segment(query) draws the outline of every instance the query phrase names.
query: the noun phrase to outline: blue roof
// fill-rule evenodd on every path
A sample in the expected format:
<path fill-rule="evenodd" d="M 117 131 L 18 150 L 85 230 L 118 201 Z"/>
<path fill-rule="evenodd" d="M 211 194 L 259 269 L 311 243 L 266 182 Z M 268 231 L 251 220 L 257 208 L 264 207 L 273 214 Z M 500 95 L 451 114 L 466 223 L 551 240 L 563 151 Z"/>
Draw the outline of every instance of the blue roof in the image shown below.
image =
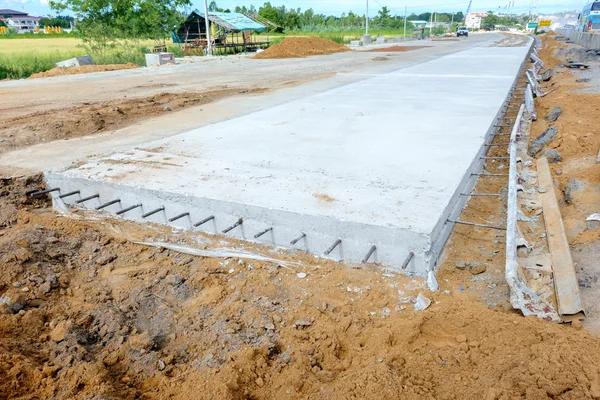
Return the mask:
<path fill-rule="evenodd" d="M 208 16 L 209 21 L 226 28 L 230 30 L 239 31 L 262 31 L 267 30 L 265 26 L 251 19 L 245 15 L 240 13 L 233 13 L 215 12 L 209 11 Z M 204 17 L 204 13 L 199 11 L 194 11 L 200 16 Z"/>

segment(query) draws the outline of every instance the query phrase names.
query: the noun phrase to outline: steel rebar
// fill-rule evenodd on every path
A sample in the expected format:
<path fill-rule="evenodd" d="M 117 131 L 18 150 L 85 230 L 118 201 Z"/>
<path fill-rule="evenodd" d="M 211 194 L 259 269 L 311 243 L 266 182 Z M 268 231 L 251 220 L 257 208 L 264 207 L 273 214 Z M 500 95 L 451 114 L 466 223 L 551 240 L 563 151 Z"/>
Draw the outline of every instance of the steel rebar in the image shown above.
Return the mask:
<path fill-rule="evenodd" d="M 506 231 L 506 227 L 501 227 L 489 225 L 480 224 L 455 220 L 449 220 L 447 221 L 453 223 L 458 224 L 472 226 L 486 228 Z"/>
<path fill-rule="evenodd" d="M 258 238 L 273 230 L 272 226 L 254 235 L 254 238 Z"/>
<path fill-rule="evenodd" d="M 372 245 L 368 252 L 365 256 L 362 261 L 362 263 L 364 263 L 368 262 L 368 261 L 375 251 L 376 251 L 377 247 L 376 245 Z"/>
<path fill-rule="evenodd" d="M 401 267 L 403 270 L 407 268 L 410 262 L 414 257 L 414 252 L 412 251 L 410 251 L 407 257 Z"/>
<path fill-rule="evenodd" d="M 122 202 L 121 201 L 120 199 L 117 199 L 110 201 L 106 203 L 99 205 L 101 206 L 96 207 L 96 210 L 100 210 L 105 208 L 111 205 L 118 203 Z"/>
<path fill-rule="evenodd" d="M 197 223 L 193 224 L 194 227 L 198 227 L 210 221 L 215 219 L 215 217 L 214 216 L 210 216 Z"/>
<path fill-rule="evenodd" d="M 329 255 L 336 247 L 342 243 L 342 241 L 341 239 L 337 239 L 324 253 L 325 255 Z"/>
<path fill-rule="evenodd" d="M 80 190 L 76 190 L 71 192 L 70 192 L 60 195 L 59 198 L 61 199 L 72 196 L 76 194 L 80 194 Z"/>
<path fill-rule="evenodd" d="M 181 214 L 180 214 L 169 219 L 168 220 L 169 222 L 173 222 L 177 220 L 190 215 L 190 213 L 189 212 L 185 212 Z"/>
<path fill-rule="evenodd" d="M 142 218 L 146 218 L 157 213 L 165 210 L 165 207 L 163 206 L 161 207 L 156 209 L 142 215 Z"/>
<path fill-rule="evenodd" d="M 116 215 L 121 215 L 132 210 L 137 208 L 142 207 L 142 204 L 137 204 L 132 206 L 131 206 L 116 212 Z"/>
<path fill-rule="evenodd" d="M 99 194 L 94 194 L 96 195 L 89 196 L 76 201 L 75 203 L 78 204 L 82 203 L 95 198 L 99 198 Z"/>
<path fill-rule="evenodd" d="M 58 188 L 53 188 L 35 192 L 31 193 L 30 196 L 33 197 L 39 196 L 53 192 L 58 191 L 60 191 L 60 188 L 56 187 Z"/>
<path fill-rule="evenodd" d="M 290 245 L 294 246 L 297 243 L 301 240 L 306 237 L 306 233 L 303 232 L 300 236 L 290 242 Z"/>
<path fill-rule="evenodd" d="M 241 217 L 236 223 L 222 231 L 223 234 L 225 234 L 229 232 L 239 226 L 243 224 L 243 220 Z"/>

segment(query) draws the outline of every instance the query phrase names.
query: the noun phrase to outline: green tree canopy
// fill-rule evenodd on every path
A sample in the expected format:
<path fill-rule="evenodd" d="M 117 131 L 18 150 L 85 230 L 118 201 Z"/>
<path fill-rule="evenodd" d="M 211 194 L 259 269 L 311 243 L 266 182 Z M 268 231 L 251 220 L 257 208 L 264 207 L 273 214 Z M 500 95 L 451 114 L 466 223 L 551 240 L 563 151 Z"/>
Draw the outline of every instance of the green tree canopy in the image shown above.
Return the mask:
<path fill-rule="evenodd" d="M 500 25 L 500 18 L 491 11 L 488 11 L 487 16 L 482 19 L 481 26 L 484 29 L 488 30 L 492 30 L 494 29 L 496 25 Z"/>
<path fill-rule="evenodd" d="M 43 28 L 47 26 L 58 26 L 64 29 L 68 29 L 71 28 L 71 23 L 67 20 L 63 18 L 55 17 L 46 17 L 40 19 L 39 24 L 40 28 Z"/>
<path fill-rule="evenodd" d="M 191 5 L 190 0 L 50 0 L 50 6 L 55 10 L 60 11 L 69 10 L 74 14 L 77 21 L 77 28 L 84 39 L 97 38 L 101 37 L 117 39 L 138 38 L 154 38 L 165 37 L 170 29 L 180 22 L 178 8 Z"/>

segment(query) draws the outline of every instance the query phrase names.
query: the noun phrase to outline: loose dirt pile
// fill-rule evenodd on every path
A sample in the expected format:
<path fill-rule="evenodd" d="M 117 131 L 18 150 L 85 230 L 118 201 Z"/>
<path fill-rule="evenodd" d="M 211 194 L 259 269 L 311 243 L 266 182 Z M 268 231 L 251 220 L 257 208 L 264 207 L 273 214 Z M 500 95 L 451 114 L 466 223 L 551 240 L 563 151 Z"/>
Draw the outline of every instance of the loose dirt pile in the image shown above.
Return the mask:
<path fill-rule="evenodd" d="M 162 93 L 144 98 L 135 98 L 118 101 L 90 103 L 77 107 L 51 110 L 29 114 L 21 117 L 5 119 L 0 117 L 0 153 L 44 142 L 80 137 L 119 129 L 140 121 L 190 107 L 209 103 L 227 97 L 252 93 L 263 93 L 265 89 L 249 89 L 231 88 L 204 92 L 168 93 Z"/>
<path fill-rule="evenodd" d="M 88 65 L 76 67 L 65 68 L 57 67 L 47 71 L 34 74 L 31 75 L 28 79 L 51 77 L 69 75 L 82 74 L 96 72 L 102 72 L 120 70 L 128 69 L 139 68 L 139 66 L 132 63 L 126 64 L 119 64 L 97 65 Z"/>
<path fill-rule="evenodd" d="M 369 268 L 355 269 L 300 253 L 267 253 L 273 257 L 298 262 L 300 266 L 235 259 L 201 258 L 130 242 L 153 237 L 211 248 L 224 245 L 218 241 L 172 233 L 163 227 L 141 227 L 136 224 L 105 219 L 90 221 L 62 217 L 44 208 L 45 201 L 27 199 L 22 193 L 40 186 L 39 177 L 1 180 L 0 281 L 0 398 L 99 399 L 103 398 L 296 399 L 339 399 L 346 398 L 419 399 L 600 398 L 600 341 L 583 331 L 484 307 L 442 284 L 442 291 L 430 294 L 420 280 L 391 276 Z M 429 309 L 415 313 L 411 301 L 420 292 L 435 301 Z M 265 248 L 250 245 L 249 250 L 267 252 Z"/>
<path fill-rule="evenodd" d="M 502 40 L 493 44 L 489 45 L 489 47 L 522 47 L 528 45 L 530 41 L 530 36 L 521 34 L 503 33 L 504 37 Z"/>
<path fill-rule="evenodd" d="M 551 127 L 558 131 L 556 138 L 547 145 L 543 150 L 556 150 L 561 156 L 561 161 L 550 165 L 554 176 L 559 185 L 559 193 L 563 194 L 561 211 L 571 244 L 586 244 L 600 240 L 600 230 L 593 224 L 586 223 L 586 219 L 589 215 L 600 211 L 600 193 L 597 189 L 600 184 L 600 167 L 596 162 L 600 143 L 597 128 L 600 124 L 600 95 L 597 91 L 583 92 L 590 84 L 576 81 L 582 76 L 593 76 L 594 72 L 577 72 L 578 76 L 573 75 L 572 71 L 566 68 L 555 67 L 566 60 L 556 58 L 556 54 L 567 45 L 546 36 L 541 54 L 545 63 L 548 59 L 551 65 L 555 65 L 554 76 L 550 82 L 543 84 L 549 89 L 556 89 L 550 95 L 536 99 L 538 120 L 533 123 L 531 137 L 535 138 Z M 557 105 L 562 110 L 556 121 L 550 121 L 546 118 Z M 600 68 L 600 63 L 595 63 L 594 69 Z"/>
<path fill-rule="evenodd" d="M 349 51 L 348 47 L 328 39 L 313 37 L 292 37 L 284 39 L 281 43 L 273 45 L 264 51 L 255 55 L 253 58 L 261 59 L 299 58 L 316 55 L 323 55 Z"/>

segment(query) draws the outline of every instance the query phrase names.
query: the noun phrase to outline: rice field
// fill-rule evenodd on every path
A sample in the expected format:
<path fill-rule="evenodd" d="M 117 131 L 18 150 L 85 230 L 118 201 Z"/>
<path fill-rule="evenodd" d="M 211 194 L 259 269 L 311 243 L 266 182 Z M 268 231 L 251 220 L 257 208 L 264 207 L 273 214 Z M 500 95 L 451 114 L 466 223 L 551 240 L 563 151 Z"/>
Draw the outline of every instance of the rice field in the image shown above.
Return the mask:
<path fill-rule="evenodd" d="M 87 54 L 80 39 L 71 37 L 54 37 L 50 38 L 22 38 L 0 39 L 0 80 L 7 79 L 23 79 L 34 73 L 46 71 L 55 67 L 55 63 L 66 59 Z M 153 40 L 139 42 L 135 47 L 126 48 L 120 47 L 109 50 L 105 55 L 92 54 L 91 55 L 96 64 L 123 64 L 131 62 L 140 65 L 144 65 L 146 50 L 156 44 Z M 168 49 L 180 57 L 182 51 L 175 45 L 169 44 Z"/>

